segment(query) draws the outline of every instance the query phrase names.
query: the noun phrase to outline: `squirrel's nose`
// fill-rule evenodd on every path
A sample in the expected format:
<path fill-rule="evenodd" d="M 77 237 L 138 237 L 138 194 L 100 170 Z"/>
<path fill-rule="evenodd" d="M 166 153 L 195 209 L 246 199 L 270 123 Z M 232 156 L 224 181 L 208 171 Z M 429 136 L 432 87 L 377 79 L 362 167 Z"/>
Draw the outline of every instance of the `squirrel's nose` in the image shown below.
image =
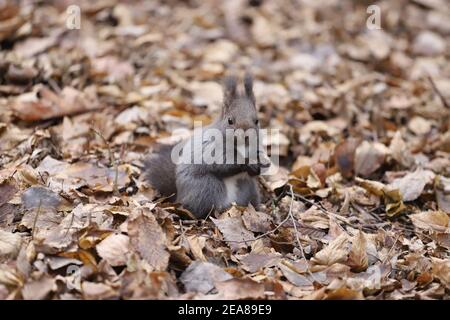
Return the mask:
<path fill-rule="evenodd" d="M 254 129 L 255 127 L 254 123 L 251 121 L 246 121 L 242 123 L 241 128 L 242 129 L 245 131 L 250 129 Z"/>

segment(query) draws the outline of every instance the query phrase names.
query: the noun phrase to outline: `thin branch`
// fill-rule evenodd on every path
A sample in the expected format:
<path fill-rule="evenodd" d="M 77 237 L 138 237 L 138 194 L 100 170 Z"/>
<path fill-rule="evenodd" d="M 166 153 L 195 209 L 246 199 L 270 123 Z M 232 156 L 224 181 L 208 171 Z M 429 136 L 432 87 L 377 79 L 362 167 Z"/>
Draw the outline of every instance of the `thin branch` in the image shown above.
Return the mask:
<path fill-rule="evenodd" d="M 427 76 L 427 77 L 431 84 L 433 89 L 440 99 L 442 103 L 446 108 L 450 110 L 450 106 L 446 100 L 445 98 L 437 87 L 434 81 L 430 75 Z"/>
<path fill-rule="evenodd" d="M 320 210 L 326 214 L 331 216 L 353 227 L 354 228 L 358 229 L 358 227 L 353 224 L 346 218 L 334 213 L 329 211 L 323 207 L 323 205 L 319 202 L 320 203 L 316 203 L 299 194 L 295 193 L 294 192 L 295 197 L 299 198 L 303 201 L 306 202 L 311 205 L 316 207 Z"/>
<path fill-rule="evenodd" d="M 34 239 L 35 232 L 38 218 L 39 214 L 40 214 L 42 202 L 42 198 L 41 200 L 40 198 L 39 203 L 38 209 L 34 218 L 33 225 L 32 235 L 32 239 Z"/>
<path fill-rule="evenodd" d="M 300 241 L 299 234 L 299 232 L 297 228 L 296 222 L 293 215 L 292 211 L 294 199 L 294 195 L 293 188 L 291 184 L 289 184 L 290 191 L 291 195 L 291 201 L 288 215 L 291 219 L 294 227 L 295 232 L 296 240 L 300 249 L 303 258 L 307 264 L 307 260 L 304 252 L 303 247 Z M 317 281 L 313 274 L 310 270 L 308 263 L 307 266 L 307 270 L 313 280 Z"/>
<path fill-rule="evenodd" d="M 224 240 L 227 242 L 238 243 L 242 243 L 253 242 L 263 238 L 273 233 L 279 229 L 284 223 L 288 221 L 290 217 L 289 214 L 288 214 L 284 220 L 278 225 L 273 229 L 258 236 L 253 239 L 247 240 Z"/>
<path fill-rule="evenodd" d="M 110 166 L 114 166 L 115 170 L 115 174 L 113 186 L 113 191 L 116 196 L 119 192 L 118 191 L 118 165 L 116 160 L 112 151 L 109 143 L 103 135 L 98 131 L 95 128 L 91 127 L 91 130 L 102 139 L 103 142 L 106 146 L 109 154 L 110 162 Z"/>

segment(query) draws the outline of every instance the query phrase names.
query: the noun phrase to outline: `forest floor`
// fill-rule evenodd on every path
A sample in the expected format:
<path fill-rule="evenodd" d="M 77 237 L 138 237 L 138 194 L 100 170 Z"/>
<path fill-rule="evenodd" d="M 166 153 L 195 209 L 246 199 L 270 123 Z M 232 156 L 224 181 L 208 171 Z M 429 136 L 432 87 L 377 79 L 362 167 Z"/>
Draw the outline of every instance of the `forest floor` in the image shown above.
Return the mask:
<path fill-rule="evenodd" d="M 341 299 L 449 299 L 450 294 L 450 8 L 446 0 L 353 1 L 348 0 L 126 1 L 0 1 L 0 299 Z M 236 207 L 198 221 L 186 210 L 161 198 L 142 178 L 142 159 L 159 143 L 173 143 L 187 136 L 196 120 L 209 124 L 220 108 L 222 94 L 220 82 L 225 74 L 241 74 L 247 69 L 253 73 L 261 126 L 280 130 L 280 167 L 277 174 L 260 178 L 264 202 L 260 209 Z M 376 4 L 381 12 L 381 29 L 368 29 L 369 5 Z M 76 29 L 76 7 L 67 14 L 67 6 L 75 2 L 81 9 L 80 29 Z"/>

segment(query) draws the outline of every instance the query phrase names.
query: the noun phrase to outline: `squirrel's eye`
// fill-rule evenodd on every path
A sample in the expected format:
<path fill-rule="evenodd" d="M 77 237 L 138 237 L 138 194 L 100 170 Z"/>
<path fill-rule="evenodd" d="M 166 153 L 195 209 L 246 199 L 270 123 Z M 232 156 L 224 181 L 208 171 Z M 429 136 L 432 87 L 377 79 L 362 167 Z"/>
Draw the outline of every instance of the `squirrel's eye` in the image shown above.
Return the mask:
<path fill-rule="evenodd" d="M 234 122 L 232 118 L 230 116 L 228 119 L 228 123 L 229 125 L 233 125 Z"/>
<path fill-rule="evenodd" d="M 259 124 L 259 120 L 257 118 L 255 121 L 255 125 L 258 125 Z"/>

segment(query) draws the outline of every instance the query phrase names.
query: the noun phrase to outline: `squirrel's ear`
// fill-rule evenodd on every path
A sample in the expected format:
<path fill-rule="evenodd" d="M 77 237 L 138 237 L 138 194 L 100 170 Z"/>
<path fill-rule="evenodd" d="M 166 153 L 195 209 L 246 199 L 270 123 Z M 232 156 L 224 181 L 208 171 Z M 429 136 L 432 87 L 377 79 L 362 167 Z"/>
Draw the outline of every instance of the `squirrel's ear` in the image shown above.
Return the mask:
<path fill-rule="evenodd" d="M 255 99 L 253 91 L 253 80 L 252 76 L 248 73 L 246 73 L 244 79 L 244 84 L 245 90 L 247 97 L 251 99 L 253 103 L 255 103 Z"/>
<path fill-rule="evenodd" d="M 223 88 L 224 86 L 224 106 L 226 107 L 230 105 L 232 101 L 236 96 L 237 92 L 237 81 L 235 77 L 234 77 L 229 76 L 224 79 Z"/>

